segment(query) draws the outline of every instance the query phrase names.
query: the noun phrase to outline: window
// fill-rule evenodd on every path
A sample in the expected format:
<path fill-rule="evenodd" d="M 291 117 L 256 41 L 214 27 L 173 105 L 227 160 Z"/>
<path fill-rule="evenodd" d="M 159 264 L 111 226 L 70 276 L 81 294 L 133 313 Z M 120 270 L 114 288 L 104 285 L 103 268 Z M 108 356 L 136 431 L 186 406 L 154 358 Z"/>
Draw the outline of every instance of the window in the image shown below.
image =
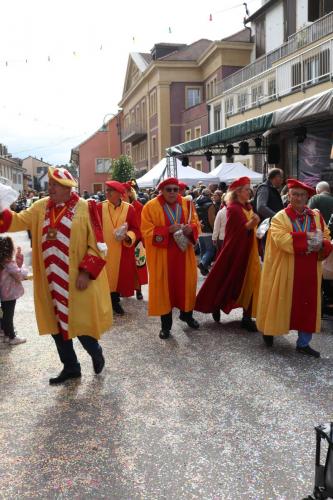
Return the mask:
<path fill-rule="evenodd" d="M 218 106 L 214 107 L 214 131 L 220 130 L 221 128 L 221 106 Z"/>
<path fill-rule="evenodd" d="M 263 55 L 264 55 L 266 50 L 265 47 L 265 19 L 266 18 L 262 17 L 256 21 L 255 27 L 256 35 L 255 33 L 256 49 L 256 58 L 258 58 Z"/>
<path fill-rule="evenodd" d="M 156 114 L 157 112 L 157 97 L 156 90 L 150 94 L 150 116 L 152 116 Z"/>
<path fill-rule="evenodd" d="M 146 103 L 144 99 L 141 103 L 141 110 L 142 122 L 145 127 L 146 124 Z"/>
<path fill-rule="evenodd" d="M 274 79 L 272 79 L 268 81 L 268 97 L 271 98 L 275 98 L 276 96 L 276 80 Z"/>
<path fill-rule="evenodd" d="M 195 127 L 194 134 L 194 138 L 199 138 L 201 135 L 201 126 L 197 126 L 199 127 Z"/>
<path fill-rule="evenodd" d="M 188 87 L 187 89 L 186 87 L 186 107 L 189 108 L 197 105 L 200 104 L 201 100 L 201 88 L 199 87 L 191 87 L 193 88 Z"/>
<path fill-rule="evenodd" d="M 112 159 L 110 158 L 97 158 L 96 161 L 95 173 L 106 173 L 110 171 L 112 164 Z"/>
<path fill-rule="evenodd" d="M 261 102 L 261 98 L 262 98 L 264 94 L 263 89 L 263 85 L 264 84 L 260 83 L 251 88 L 251 101 L 253 106 L 259 105 Z"/>
<path fill-rule="evenodd" d="M 230 115 L 234 114 L 234 99 L 235 98 L 231 97 L 225 99 L 225 112 L 226 116 L 230 116 Z"/>
<path fill-rule="evenodd" d="M 103 191 L 103 184 L 99 183 L 94 183 L 93 186 L 93 193 L 95 194 L 100 191 Z"/>
<path fill-rule="evenodd" d="M 321 17 L 325 16 L 327 14 L 333 10 L 333 0 L 308 0 L 308 21 L 315 21 Z"/>
<path fill-rule="evenodd" d="M 151 156 L 153 157 L 157 156 L 157 141 L 156 136 L 152 136 L 152 141 L 151 146 L 152 144 L 151 151 Z"/>
<path fill-rule="evenodd" d="M 17 177 L 16 173 L 13 173 L 13 183 L 16 184 L 17 182 Z"/>
<path fill-rule="evenodd" d="M 138 149 L 139 149 L 138 145 L 136 145 L 132 147 L 132 158 L 134 163 L 137 163 L 135 162 L 139 161 Z"/>
<path fill-rule="evenodd" d="M 202 161 L 196 161 L 195 164 L 195 168 L 198 170 L 202 170 Z"/>
<path fill-rule="evenodd" d="M 238 94 L 238 111 L 241 112 L 245 111 L 245 110 L 247 107 L 248 100 L 248 96 L 247 92 L 243 92 L 243 93 Z"/>
<path fill-rule="evenodd" d="M 191 140 L 191 129 L 187 129 L 189 130 L 185 130 L 185 142 L 187 142 Z"/>

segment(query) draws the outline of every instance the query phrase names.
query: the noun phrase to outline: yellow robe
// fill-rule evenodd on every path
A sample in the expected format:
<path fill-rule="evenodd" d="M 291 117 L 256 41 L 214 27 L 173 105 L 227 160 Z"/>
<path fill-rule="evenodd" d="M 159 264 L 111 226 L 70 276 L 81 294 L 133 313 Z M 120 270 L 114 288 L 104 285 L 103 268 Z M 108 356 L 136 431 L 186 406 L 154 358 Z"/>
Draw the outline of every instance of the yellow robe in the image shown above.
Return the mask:
<path fill-rule="evenodd" d="M 294 254 L 293 239 L 290 233 L 294 231 L 292 224 L 287 214 L 282 210 L 273 217 L 267 238 L 264 261 L 259 292 L 256 322 L 259 331 L 265 334 L 274 336 L 287 334 L 289 331 L 292 303 L 292 299 L 294 279 Z M 319 332 L 321 325 L 321 292 L 322 264 L 319 257 L 317 268 L 317 306 L 316 327 L 315 332 Z M 315 217 L 316 227 L 321 230 L 320 216 L 319 212 L 315 211 Z M 324 227 L 324 239 L 330 240 L 329 233 L 326 225 Z"/>
<path fill-rule="evenodd" d="M 154 230 L 156 226 L 165 226 L 165 218 L 164 211 L 158 199 L 156 198 L 147 203 L 143 208 L 141 218 L 141 230 L 145 245 L 149 277 L 149 290 L 148 313 L 151 316 L 160 316 L 169 313 L 171 309 L 168 278 L 168 248 L 161 248 L 153 244 L 153 240 Z M 185 255 L 185 296 L 184 311 L 191 311 L 194 307 L 196 295 L 197 273 L 197 269 L 195 253 L 192 245 L 188 245 Z M 191 219 L 190 223 L 195 226 L 197 232 L 200 233 L 200 225 L 196 213 L 192 209 Z M 182 197 L 182 208 L 184 216 L 184 220 L 188 221 L 189 214 L 188 207 L 188 201 Z"/>
<path fill-rule="evenodd" d="M 86 290 L 80 291 L 75 287 L 81 261 L 87 253 L 99 257 L 103 257 L 97 249 L 95 237 L 90 222 L 87 202 L 81 198 L 77 204 L 72 222 L 69 249 L 69 288 L 68 337 L 73 338 L 80 335 L 89 335 L 99 340 L 102 333 L 109 329 L 112 324 L 112 310 L 106 272 L 104 268 L 95 281 L 91 279 Z M 7 232 L 30 230 L 32 237 L 32 256 L 35 310 L 38 327 L 40 335 L 58 333 L 58 327 L 48 283 L 42 252 L 42 231 L 48 197 L 36 202 L 28 209 L 19 213 L 12 212 L 12 222 Z"/>
<path fill-rule="evenodd" d="M 110 292 L 114 292 L 118 290 L 119 286 L 119 279 L 123 280 L 125 278 L 120 276 L 120 266 L 123 249 L 124 247 L 131 248 L 134 244 L 136 240 L 136 235 L 134 231 L 128 230 L 126 235 L 130 238 L 131 242 L 119 241 L 115 239 L 114 231 L 126 222 L 128 218 L 129 207 L 135 211 L 129 203 L 122 201 L 120 206 L 116 207 L 107 200 L 102 203 L 102 220 L 104 241 L 107 245 L 108 249 L 106 260 L 107 261 L 106 266 Z M 134 252 L 131 263 L 133 268 L 132 276 L 133 286 L 129 288 L 134 288 L 135 269 L 134 264 Z M 135 292 L 129 293 L 122 294 L 125 296 L 131 295 Z M 120 286 L 120 292 L 122 287 Z"/>

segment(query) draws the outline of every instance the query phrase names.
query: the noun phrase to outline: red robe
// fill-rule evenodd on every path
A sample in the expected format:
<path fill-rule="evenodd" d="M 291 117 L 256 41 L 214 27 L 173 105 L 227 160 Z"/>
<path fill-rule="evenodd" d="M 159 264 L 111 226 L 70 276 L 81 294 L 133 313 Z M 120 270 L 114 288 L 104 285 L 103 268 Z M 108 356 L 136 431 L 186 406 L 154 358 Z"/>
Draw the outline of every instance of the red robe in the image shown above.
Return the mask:
<path fill-rule="evenodd" d="M 144 285 L 148 283 L 148 276 L 144 246 L 141 238 L 136 242 L 135 253 L 143 258 L 144 254 L 144 264 L 138 265 L 138 260 L 136 257 L 137 284 L 136 285 L 137 290 L 141 285 Z M 141 227 L 141 215 L 143 207 L 143 204 L 137 200 L 135 200 L 131 203 L 137 215 L 138 226 Z"/>
<path fill-rule="evenodd" d="M 227 209 L 227 219 L 224 244 L 211 271 L 207 277 L 197 296 L 195 310 L 205 313 L 212 313 L 221 309 L 227 314 L 234 308 L 243 307 L 251 312 L 252 301 L 251 300 L 244 304 L 240 298 L 245 286 L 253 287 L 253 282 L 246 284 L 245 279 L 249 276 L 248 271 L 251 253 L 254 252 L 254 274 L 258 273 L 257 279 L 255 276 L 256 286 L 259 285 L 260 267 L 259 258 L 254 235 L 254 230 L 248 230 L 245 225 L 253 211 L 250 205 L 244 206 L 237 202 L 232 202 Z M 250 290 L 250 296 L 252 296 L 254 290 Z M 248 217 L 244 212 L 248 212 Z"/>

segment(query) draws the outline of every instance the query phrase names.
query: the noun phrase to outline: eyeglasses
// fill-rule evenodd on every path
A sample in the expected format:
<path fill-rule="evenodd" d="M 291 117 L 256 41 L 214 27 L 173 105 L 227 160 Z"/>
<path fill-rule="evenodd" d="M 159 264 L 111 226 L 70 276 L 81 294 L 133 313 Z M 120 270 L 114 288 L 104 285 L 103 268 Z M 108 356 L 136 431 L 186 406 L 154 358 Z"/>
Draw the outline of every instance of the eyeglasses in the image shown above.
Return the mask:
<path fill-rule="evenodd" d="M 170 193 L 173 192 L 178 192 L 179 190 L 179 188 L 177 187 L 173 188 L 169 187 L 166 187 L 165 190 Z"/>

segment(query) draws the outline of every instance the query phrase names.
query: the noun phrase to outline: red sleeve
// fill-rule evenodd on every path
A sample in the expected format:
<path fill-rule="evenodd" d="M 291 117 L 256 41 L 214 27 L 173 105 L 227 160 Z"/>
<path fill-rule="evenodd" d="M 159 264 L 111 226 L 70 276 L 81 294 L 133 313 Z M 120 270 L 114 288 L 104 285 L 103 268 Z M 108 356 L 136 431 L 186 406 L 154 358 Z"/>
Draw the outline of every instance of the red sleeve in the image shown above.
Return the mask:
<path fill-rule="evenodd" d="M 154 228 L 154 229 L 152 242 L 154 246 L 162 248 L 166 248 L 168 247 L 169 239 L 169 227 L 167 226 L 158 226 Z"/>
<path fill-rule="evenodd" d="M 302 232 L 291 232 L 292 237 L 293 239 L 293 243 L 294 253 L 297 255 L 301 255 L 306 253 L 308 249 L 307 238 L 307 237 L 306 233 Z"/>
<path fill-rule="evenodd" d="M 103 259 L 99 257 L 90 254 L 86 254 L 79 266 L 79 270 L 88 272 L 90 276 L 90 279 L 95 280 L 99 275 L 106 263 L 107 262 Z"/>
<path fill-rule="evenodd" d="M 139 220 L 136 212 L 132 205 L 130 205 L 128 211 L 126 220 L 128 224 L 128 231 L 131 231 L 135 233 L 136 239 L 136 240 L 140 240 L 141 238 L 141 233 L 139 225 Z"/>
<path fill-rule="evenodd" d="M 12 214 L 10 210 L 6 209 L 7 210 L 4 210 L 0 216 L 0 233 L 2 233 L 7 232 L 11 224 L 12 220 Z"/>
<path fill-rule="evenodd" d="M 323 260 L 327 258 L 330 254 L 331 253 L 333 248 L 331 242 L 327 240 L 324 240 L 323 243 L 322 254 L 322 258 Z"/>

